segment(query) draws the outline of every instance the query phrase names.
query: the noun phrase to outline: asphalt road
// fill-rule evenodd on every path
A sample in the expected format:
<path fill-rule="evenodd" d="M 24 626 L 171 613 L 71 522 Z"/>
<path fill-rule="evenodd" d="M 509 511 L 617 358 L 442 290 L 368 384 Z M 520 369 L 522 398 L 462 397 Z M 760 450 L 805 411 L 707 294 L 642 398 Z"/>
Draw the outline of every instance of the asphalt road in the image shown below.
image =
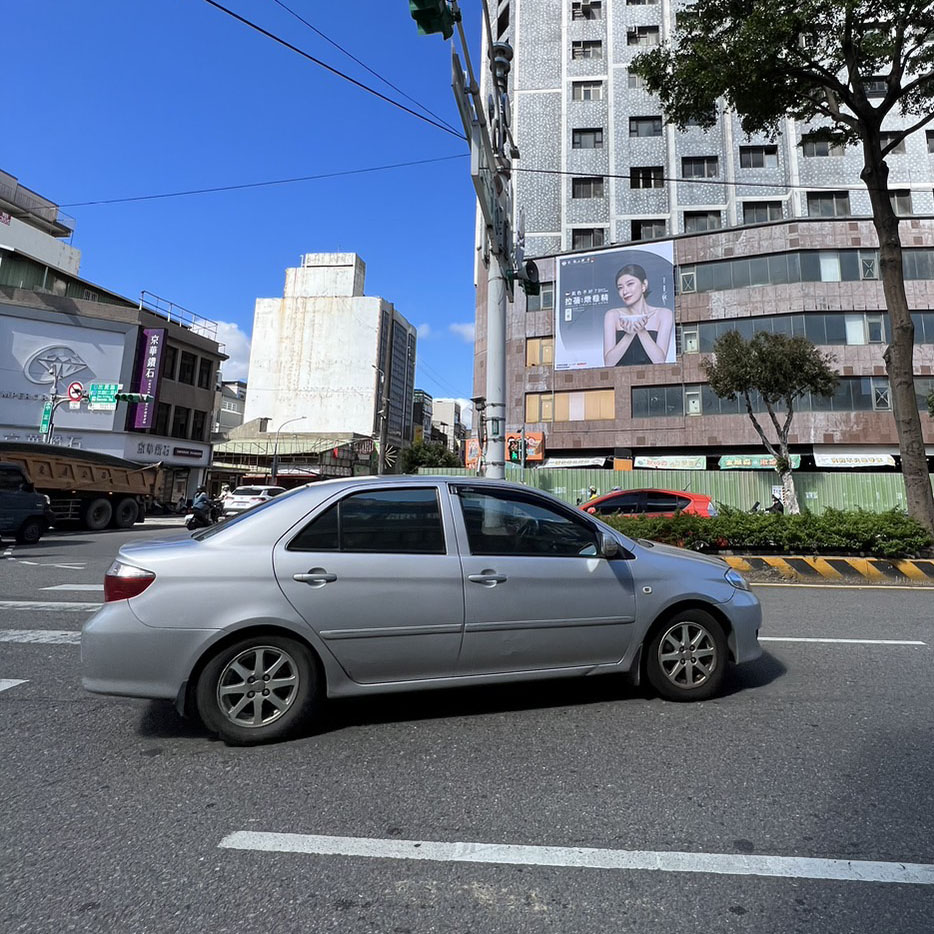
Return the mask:
<path fill-rule="evenodd" d="M 758 587 L 765 611 L 764 637 L 887 640 L 924 645 L 769 641 L 762 660 L 733 672 L 724 697 L 699 705 L 666 704 L 616 678 L 440 692 L 331 703 L 324 724 L 303 739 L 255 749 L 227 748 L 165 704 L 89 696 L 79 688 L 76 644 L 0 642 L 0 932 L 412 932 L 733 932 L 812 932 L 928 934 L 934 929 L 934 885 L 806 878 L 809 859 L 884 863 L 895 874 L 903 863 L 934 864 L 932 651 L 934 594 L 930 590 L 812 588 Z M 143 531 L 50 534 L 34 547 L 0 548 L 0 639 L 11 630 L 76 634 L 89 611 L 75 604 L 99 602 L 101 577 L 122 540 L 185 534 L 175 519 Z M 393 841 L 552 847 L 562 861 L 584 848 L 663 855 L 656 870 L 542 865 L 534 849 L 527 865 L 385 857 Z M 218 844 L 240 831 L 376 839 L 375 854 L 367 857 L 230 849 Z M 715 872 L 719 856 L 786 857 L 774 877 Z M 681 852 L 693 871 L 672 871 L 666 856 Z"/>

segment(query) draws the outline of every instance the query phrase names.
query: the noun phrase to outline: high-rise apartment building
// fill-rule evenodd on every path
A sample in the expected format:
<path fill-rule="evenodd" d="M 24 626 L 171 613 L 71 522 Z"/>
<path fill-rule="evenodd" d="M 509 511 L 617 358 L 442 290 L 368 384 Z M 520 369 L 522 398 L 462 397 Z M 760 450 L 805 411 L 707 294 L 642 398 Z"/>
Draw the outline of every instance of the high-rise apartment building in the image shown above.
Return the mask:
<path fill-rule="evenodd" d="M 672 36 L 682 1 L 506 0 L 495 5 L 493 36 L 514 46 L 511 80 L 512 128 L 522 157 L 514 163 L 515 208 L 524 212 L 527 256 L 536 258 L 543 283 L 541 296 L 527 300 L 519 290 L 507 314 L 507 429 L 543 431 L 547 454 L 600 462 L 612 456 L 688 458 L 715 467 L 721 458 L 761 451 L 761 443 L 742 408 L 712 394 L 700 363 L 718 335 L 735 328 L 748 337 L 759 329 L 806 336 L 835 355 L 842 380 L 833 399 L 803 398 L 793 429 L 793 449 L 810 465 L 894 466 L 897 442 L 882 354 L 889 334 L 868 196 L 860 180 L 860 151 L 801 139 L 809 127 L 788 120 L 777 139 L 745 136 L 736 117 L 719 105 L 714 127 L 676 129 L 630 67 L 636 55 Z M 916 375 L 920 407 L 934 382 L 934 130 L 918 130 L 888 155 L 893 202 L 902 220 L 908 297 L 916 325 Z M 620 275 L 626 267 L 642 284 L 647 309 L 661 309 L 641 323 L 620 291 Z M 486 287 L 479 288 L 474 386 L 485 392 Z M 655 332 L 651 343 L 623 347 L 629 326 Z M 893 114 L 883 127 L 892 131 L 909 125 Z M 934 424 L 925 419 L 925 436 L 934 455 Z M 870 79 L 869 96 L 885 90 Z"/>

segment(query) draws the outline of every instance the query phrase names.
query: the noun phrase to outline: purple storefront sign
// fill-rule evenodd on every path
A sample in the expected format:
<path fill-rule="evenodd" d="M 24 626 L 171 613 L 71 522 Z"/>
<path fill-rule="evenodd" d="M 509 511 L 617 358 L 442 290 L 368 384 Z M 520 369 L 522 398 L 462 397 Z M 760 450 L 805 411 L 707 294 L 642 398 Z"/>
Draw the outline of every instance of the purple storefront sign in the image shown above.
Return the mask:
<path fill-rule="evenodd" d="M 137 392 L 155 396 L 157 390 L 162 351 L 165 338 L 165 329 L 144 329 L 140 373 Z M 155 401 L 147 403 L 140 403 L 135 406 L 134 428 L 151 428 L 155 406 Z"/>

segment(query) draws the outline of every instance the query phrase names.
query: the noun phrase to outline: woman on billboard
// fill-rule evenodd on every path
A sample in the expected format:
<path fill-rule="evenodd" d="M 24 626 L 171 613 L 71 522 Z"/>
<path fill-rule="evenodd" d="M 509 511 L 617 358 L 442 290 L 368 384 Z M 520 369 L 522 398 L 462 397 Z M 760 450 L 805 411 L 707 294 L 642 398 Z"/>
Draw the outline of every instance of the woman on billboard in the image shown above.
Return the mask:
<path fill-rule="evenodd" d="M 648 304 L 649 285 L 645 269 L 639 264 L 628 264 L 620 269 L 616 276 L 616 288 L 624 306 L 608 310 L 604 317 L 604 361 L 606 366 L 620 366 L 657 364 L 673 361 L 672 348 L 674 325 L 674 313 L 666 307 L 656 307 Z"/>

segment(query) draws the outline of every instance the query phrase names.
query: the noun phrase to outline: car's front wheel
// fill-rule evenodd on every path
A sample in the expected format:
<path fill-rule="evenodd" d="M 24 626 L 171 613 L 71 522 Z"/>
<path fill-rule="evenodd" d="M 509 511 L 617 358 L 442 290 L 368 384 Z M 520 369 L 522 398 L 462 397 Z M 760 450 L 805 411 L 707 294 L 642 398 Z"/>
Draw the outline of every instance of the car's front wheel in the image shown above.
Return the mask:
<path fill-rule="evenodd" d="M 727 640 L 721 625 L 712 615 L 701 609 L 693 608 L 677 612 L 656 630 L 648 644 L 645 657 L 646 675 L 653 688 L 664 698 L 677 701 L 705 700 L 718 693 L 722 685 L 728 658 Z"/>
<path fill-rule="evenodd" d="M 17 543 L 24 544 L 36 544 L 40 539 L 45 528 L 44 524 L 40 519 L 31 518 L 24 521 L 17 532 L 15 536 Z"/>
<path fill-rule="evenodd" d="M 205 666 L 197 683 L 196 694 L 197 709 L 205 725 L 230 745 L 253 745 L 285 738 L 298 730 L 311 714 L 318 697 L 318 678 L 314 661 L 308 648 L 298 640 L 276 635 L 259 635 L 244 639 L 221 650 Z"/>

